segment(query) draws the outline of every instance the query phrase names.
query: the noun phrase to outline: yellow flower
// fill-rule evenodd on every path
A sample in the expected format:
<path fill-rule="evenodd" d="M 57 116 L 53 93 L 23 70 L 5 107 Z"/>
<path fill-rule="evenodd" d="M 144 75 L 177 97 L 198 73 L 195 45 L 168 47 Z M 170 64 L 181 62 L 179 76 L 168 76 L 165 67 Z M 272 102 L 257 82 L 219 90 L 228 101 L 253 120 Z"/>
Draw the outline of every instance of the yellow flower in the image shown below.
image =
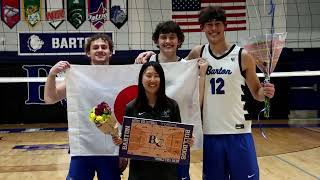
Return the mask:
<path fill-rule="evenodd" d="M 110 117 L 110 115 L 104 114 L 102 116 L 104 120 L 104 122 L 108 121 Z"/>
<path fill-rule="evenodd" d="M 107 103 L 103 102 L 101 103 L 95 107 L 92 108 L 89 113 L 89 119 L 91 122 L 98 123 L 104 123 L 109 120 L 111 119 L 111 109 L 108 105 Z"/>
<path fill-rule="evenodd" d="M 100 123 L 104 122 L 104 118 L 101 116 L 96 116 L 96 122 Z"/>
<path fill-rule="evenodd" d="M 91 112 L 89 116 L 90 121 L 94 122 L 96 118 L 96 116 L 94 112 Z"/>

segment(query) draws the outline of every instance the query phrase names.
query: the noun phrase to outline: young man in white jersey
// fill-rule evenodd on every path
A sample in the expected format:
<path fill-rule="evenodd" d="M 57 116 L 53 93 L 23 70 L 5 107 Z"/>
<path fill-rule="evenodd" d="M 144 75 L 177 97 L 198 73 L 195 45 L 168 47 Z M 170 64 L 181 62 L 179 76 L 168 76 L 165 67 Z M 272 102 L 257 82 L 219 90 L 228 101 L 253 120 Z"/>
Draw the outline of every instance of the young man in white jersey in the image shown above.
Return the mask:
<path fill-rule="evenodd" d="M 275 90 L 273 84 L 268 83 L 261 85 L 256 74 L 256 67 L 254 59 L 248 53 L 238 46 L 230 44 L 225 40 L 224 32 L 227 26 L 225 12 L 221 7 L 216 7 L 210 6 L 201 10 L 199 17 L 199 22 L 203 31 L 205 33 L 209 43 L 205 45 L 200 45 L 193 48 L 186 59 L 192 59 L 201 57 L 207 60 L 209 64 L 206 74 L 205 81 L 203 108 L 203 123 L 204 131 L 203 180 L 209 180 L 216 179 L 220 180 L 229 179 L 259 179 L 259 171 L 254 144 L 251 132 L 251 121 L 246 121 L 245 116 L 247 113 L 244 109 L 244 102 L 240 99 L 244 94 L 241 87 L 247 84 L 251 93 L 256 100 L 261 101 L 266 97 L 272 98 Z M 141 53 L 136 59 L 136 61 L 146 61 L 153 52 L 149 52 Z"/>
<path fill-rule="evenodd" d="M 178 61 L 182 62 L 186 62 L 186 60 L 178 56 L 177 55 L 177 51 L 181 46 L 184 41 L 184 35 L 180 27 L 176 22 L 170 20 L 168 21 L 162 22 L 158 24 L 153 34 L 152 39 L 159 49 L 160 50 L 159 54 L 154 54 L 152 51 L 151 57 L 148 58 L 149 61 L 155 61 L 161 63 L 178 62 Z M 178 180 L 182 179 L 185 180 L 190 180 L 189 170 L 191 165 L 179 165 L 177 171 L 178 169 Z M 199 59 L 198 62 L 200 69 L 200 76 L 204 77 L 207 67 L 207 63 L 203 59 Z M 147 60 L 140 59 L 135 61 L 135 63 L 145 63 Z M 204 87 L 204 81 L 199 82 L 203 90 Z M 193 139 L 191 139 L 190 144 L 193 144 Z M 200 92 L 204 92 L 201 89 Z M 201 94 L 200 97 L 204 97 Z M 202 105 L 202 99 L 200 99 Z"/>
<path fill-rule="evenodd" d="M 225 12 L 222 7 L 216 7 L 210 6 L 201 10 L 199 17 L 199 23 L 208 40 L 209 44 L 194 47 L 188 55 L 188 59 L 201 57 L 207 60 L 209 64 L 206 74 L 203 107 L 203 128 L 204 132 L 203 161 L 203 180 L 222 179 L 234 179 L 238 180 L 249 179 L 259 179 L 259 171 L 253 138 L 251 132 L 251 121 L 245 119 L 247 112 L 244 108 L 245 102 L 241 99 L 244 94 L 242 87 L 247 84 L 254 99 L 261 101 L 266 97 L 272 98 L 275 90 L 273 84 L 267 83 L 261 85 L 256 74 L 256 67 L 254 59 L 244 50 L 237 45 L 228 43 L 225 39 L 225 30 L 227 26 Z"/>
<path fill-rule="evenodd" d="M 97 155 L 83 155 L 73 154 L 73 150 L 70 146 L 71 154 L 71 158 L 69 170 L 68 175 L 66 179 L 79 180 L 81 179 L 92 180 L 97 172 L 98 180 L 105 179 L 120 180 L 119 159 L 118 155 L 114 155 L 118 152 L 118 148 L 112 141 L 111 136 L 99 134 L 95 135 L 91 134 L 91 136 L 84 139 L 83 138 L 79 139 L 79 143 L 87 145 L 88 141 L 94 143 L 93 137 L 99 136 L 109 142 L 108 145 L 108 150 L 104 149 L 102 150 L 107 154 Z M 112 39 L 108 36 L 104 34 L 97 34 L 91 37 L 90 37 L 86 44 L 85 51 L 92 65 L 108 65 L 112 55 L 113 49 L 113 44 Z M 66 85 L 65 81 L 58 84 L 56 84 L 56 75 L 70 68 L 70 65 L 68 61 L 60 61 L 51 68 L 45 86 L 44 95 L 44 99 L 47 104 L 52 104 L 62 100 L 62 99 L 66 98 Z M 90 129 L 92 127 L 90 124 L 85 127 L 81 127 Z M 95 148 L 99 149 L 100 144 L 95 144 Z M 83 148 L 90 148 L 88 144 L 87 146 L 83 146 Z M 84 121 L 90 123 L 89 120 Z M 95 129 L 91 130 L 94 131 Z"/>

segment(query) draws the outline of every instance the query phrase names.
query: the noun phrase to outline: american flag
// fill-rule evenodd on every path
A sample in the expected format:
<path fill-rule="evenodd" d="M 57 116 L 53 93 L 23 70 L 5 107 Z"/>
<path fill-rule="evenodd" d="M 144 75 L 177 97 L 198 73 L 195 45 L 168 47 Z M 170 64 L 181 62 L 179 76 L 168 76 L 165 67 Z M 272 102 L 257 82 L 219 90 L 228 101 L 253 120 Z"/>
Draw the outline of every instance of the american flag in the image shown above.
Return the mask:
<path fill-rule="evenodd" d="M 199 12 L 201 9 L 210 5 L 215 6 L 220 6 L 224 8 L 226 12 L 227 22 L 227 31 L 233 31 L 246 30 L 246 0 L 172 0 L 172 19 L 178 23 L 184 32 L 201 32 L 200 25 L 198 22 Z"/>

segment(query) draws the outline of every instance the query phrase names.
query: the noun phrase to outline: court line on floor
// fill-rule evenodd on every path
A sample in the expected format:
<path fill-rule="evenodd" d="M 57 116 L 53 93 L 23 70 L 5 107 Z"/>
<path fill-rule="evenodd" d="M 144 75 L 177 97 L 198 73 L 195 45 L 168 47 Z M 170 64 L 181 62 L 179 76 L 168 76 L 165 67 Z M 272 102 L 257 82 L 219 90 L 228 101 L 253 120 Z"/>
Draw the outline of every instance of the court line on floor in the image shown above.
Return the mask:
<path fill-rule="evenodd" d="M 283 155 L 292 153 L 296 153 L 305 151 L 315 149 L 320 148 L 320 146 L 314 146 L 316 147 L 312 147 L 301 150 L 297 150 L 283 153 L 274 153 L 272 154 L 268 152 L 266 152 L 270 154 L 268 155 L 262 155 L 256 157 L 270 157 L 279 155 Z"/>
<path fill-rule="evenodd" d="M 309 131 L 311 131 L 316 133 L 320 133 L 320 128 L 319 130 L 311 129 L 309 127 L 305 127 L 303 128 Z"/>
<path fill-rule="evenodd" d="M 270 153 L 269 157 L 274 157 L 296 168 L 304 173 L 309 175 L 317 179 L 320 179 L 320 177 L 318 177 L 315 175 L 309 172 L 298 166 L 293 163 L 292 163 L 285 159 L 280 157 L 280 155 L 288 154 L 292 153 L 301 152 L 308 150 L 310 149 L 308 149 L 306 149 L 298 151 L 291 152 L 279 154 L 274 155 L 269 151 L 264 149 L 266 153 L 267 152 L 269 155 Z M 309 148 L 311 149 L 318 148 L 320 147 L 318 146 L 319 147 Z M 267 156 L 262 156 L 265 157 Z"/>
<path fill-rule="evenodd" d="M 45 171 L 59 171 L 64 170 L 62 171 L 68 170 L 69 166 L 69 163 L 63 163 L 61 164 L 56 164 L 42 165 L 38 165 L 20 166 L 0 166 L 0 173 L 6 173 L 23 172 L 28 172 Z"/>
<path fill-rule="evenodd" d="M 316 127 L 320 127 L 320 123 L 315 123 L 317 124 L 262 124 L 262 128 L 306 128 L 310 127 L 312 128 Z M 258 124 L 252 124 L 252 128 L 258 128 L 261 126 Z"/>
<path fill-rule="evenodd" d="M 292 163 L 285 159 L 280 157 L 277 155 L 275 155 L 276 158 L 294 167 L 298 169 L 306 174 L 307 174 L 317 179 L 320 179 L 320 177 L 318 177 L 315 175 L 307 171 L 300 167 L 299 167 L 293 163 Z M 300 152 L 302 152 L 301 150 Z"/>

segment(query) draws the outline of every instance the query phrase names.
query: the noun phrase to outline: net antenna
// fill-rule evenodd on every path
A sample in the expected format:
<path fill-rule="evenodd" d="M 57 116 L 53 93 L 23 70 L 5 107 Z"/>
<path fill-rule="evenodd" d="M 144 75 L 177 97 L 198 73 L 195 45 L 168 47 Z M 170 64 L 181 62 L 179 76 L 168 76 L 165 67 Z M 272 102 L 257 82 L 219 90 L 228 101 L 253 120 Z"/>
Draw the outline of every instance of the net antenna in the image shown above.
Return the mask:
<path fill-rule="evenodd" d="M 258 8 L 256 4 L 255 5 L 255 0 L 251 0 L 254 7 L 255 12 L 256 14 L 258 25 L 257 27 L 260 27 L 261 34 L 263 34 L 262 29 L 262 24 L 260 18 L 261 20 L 260 15 L 260 11 L 258 11 Z M 264 1 L 264 10 L 265 8 L 265 0 Z M 249 12 L 251 11 L 247 11 L 250 18 Z"/>

